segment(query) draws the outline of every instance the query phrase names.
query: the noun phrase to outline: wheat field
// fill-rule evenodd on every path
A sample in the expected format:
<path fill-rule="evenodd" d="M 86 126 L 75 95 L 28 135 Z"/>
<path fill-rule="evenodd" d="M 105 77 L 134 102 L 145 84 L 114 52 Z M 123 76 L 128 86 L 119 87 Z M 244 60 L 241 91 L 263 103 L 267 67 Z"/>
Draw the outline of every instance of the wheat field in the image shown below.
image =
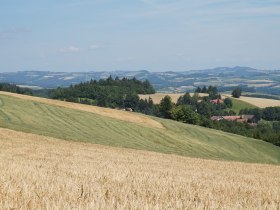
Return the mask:
<path fill-rule="evenodd" d="M 239 100 L 244 101 L 248 103 L 252 104 L 260 108 L 273 107 L 280 106 L 280 100 L 270 99 L 259 98 L 249 97 L 245 97 L 241 96 Z"/>
<path fill-rule="evenodd" d="M 275 107 L 280 106 L 280 100 L 270 99 L 260 98 L 250 97 L 240 96 L 242 97 L 235 99 L 237 100 L 245 102 L 253 105 L 254 106 L 261 108 L 271 107 Z M 231 97 L 231 95 L 227 94 L 222 95 L 225 97 Z"/>
<path fill-rule="evenodd" d="M 6 129 L 0 129 L 0 203 L 1 209 L 280 209 L 280 167 L 276 165 L 253 164 L 199 159 L 128 149 L 115 148 L 91 144 L 65 141 L 53 138 L 13 131 Z"/>
<path fill-rule="evenodd" d="M 162 99 L 167 95 L 171 97 L 172 102 L 175 103 L 178 101 L 179 97 L 184 95 L 184 93 L 157 93 L 153 94 L 149 94 L 145 95 L 141 94 L 139 95 L 140 99 L 147 99 L 148 101 L 149 97 L 152 98 L 152 99 L 155 104 L 159 104 Z M 199 93 L 200 96 L 207 96 L 208 94 L 203 93 Z M 190 93 L 191 96 L 195 94 L 191 93 Z"/>

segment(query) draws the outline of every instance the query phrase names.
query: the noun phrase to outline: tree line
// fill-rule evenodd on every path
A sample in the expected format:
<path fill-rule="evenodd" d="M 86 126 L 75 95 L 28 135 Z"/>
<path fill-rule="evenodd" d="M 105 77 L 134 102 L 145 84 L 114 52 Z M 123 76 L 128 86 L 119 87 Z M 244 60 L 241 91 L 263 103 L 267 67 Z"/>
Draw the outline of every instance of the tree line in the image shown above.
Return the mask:
<path fill-rule="evenodd" d="M 23 88 L 18 86 L 14 84 L 4 83 L 0 83 L 0 91 L 4 91 L 9 92 L 20 94 L 31 95 L 33 94 L 32 90 L 28 88 Z"/>
<path fill-rule="evenodd" d="M 280 121 L 280 107 L 269 107 L 265 108 L 258 108 L 248 109 L 248 108 L 240 110 L 240 112 L 238 112 L 242 115 L 243 114 L 249 114 L 254 115 L 259 119 L 263 119 L 267 121 Z"/>

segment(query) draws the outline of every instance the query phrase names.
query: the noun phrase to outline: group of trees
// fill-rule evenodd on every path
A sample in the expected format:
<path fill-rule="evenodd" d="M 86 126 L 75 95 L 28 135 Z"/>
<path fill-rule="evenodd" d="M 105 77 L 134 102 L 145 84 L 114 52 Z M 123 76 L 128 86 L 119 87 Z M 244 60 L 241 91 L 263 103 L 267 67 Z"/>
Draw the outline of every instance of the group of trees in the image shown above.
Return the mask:
<path fill-rule="evenodd" d="M 242 93 L 242 91 L 240 87 L 235 88 L 232 92 L 232 96 L 235 98 L 240 98 L 240 97 Z"/>
<path fill-rule="evenodd" d="M 32 90 L 28 88 L 22 88 L 14 84 L 4 83 L 0 83 L 0 91 L 3 91 L 15 93 L 28 95 L 32 95 Z"/>
<path fill-rule="evenodd" d="M 209 96 L 205 96 L 201 97 L 197 92 L 192 97 L 189 92 L 184 94 L 184 95 L 180 97 L 176 103 L 173 103 L 168 95 L 163 98 L 158 106 L 158 112 L 155 114 L 160 117 L 171 119 L 191 124 L 200 125 L 208 127 L 212 127 L 212 122 L 210 119 L 211 116 L 216 115 L 233 115 L 237 114 L 230 109 L 232 105 L 232 102 L 229 98 L 226 102 L 217 104 L 211 102 L 211 98 Z M 219 93 L 214 93 L 217 94 Z"/>
<path fill-rule="evenodd" d="M 100 81 L 93 80 L 75 85 L 67 88 L 58 88 L 54 90 L 50 93 L 50 97 L 54 99 L 58 99 L 67 101 L 87 104 L 113 108 L 130 108 L 136 111 L 140 111 L 147 114 L 151 113 L 153 108 L 152 105 L 153 105 L 151 100 L 143 100 L 139 98 L 138 94 L 151 94 L 156 93 L 154 89 L 147 80 L 142 82 L 134 78 L 130 79 L 124 78 L 120 80 L 117 76 L 114 80 L 110 75 L 110 78 L 98 80 Z"/>
<path fill-rule="evenodd" d="M 280 121 L 280 107 L 267 107 L 267 108 L 260 109 L 262 108 L 244 109 L 240 110 L 239 114 L 248 114 L 255 115 L 259 120 L 262 119 L 266 120 L 267 121 Z"/>
<path fill-rule="evenodd" d="M 211 86 L 211 85 L 207 87 L 205 86 L 204 85 L 201 89 L 201 87 L 197 87 L 195 90 L 195 93 L 207 93 L 210 100 L 211 99 L 221 99 L 221 95 L 218 92 L 218 88 L 214 86 Z"/>

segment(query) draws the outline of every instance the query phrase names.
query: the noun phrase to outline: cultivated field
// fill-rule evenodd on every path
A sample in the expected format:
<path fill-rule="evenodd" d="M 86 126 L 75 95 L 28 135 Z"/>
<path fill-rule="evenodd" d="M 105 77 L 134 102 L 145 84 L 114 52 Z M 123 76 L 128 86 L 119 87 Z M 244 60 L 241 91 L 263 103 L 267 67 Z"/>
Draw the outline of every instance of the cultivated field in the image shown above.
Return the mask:
<path fill-rule="evenodd" d="M 280 100 L 268 99 L 262 98 L 246 97 L 242 96 L 239 98 L 235 100 L 239 100 L 253 105 L 257 107 L 262 108 L 271 107 L 280 106 Z M 230 95 L 226 95 L 224 96 L 230 97 Z"/>
<path fill-rule="evenodd" d="M 7 96 L 0 93 L 0 127 L 68 140 L 87 142 L 111 146 L 144 150 L 194 157 L 213 159 L 231 160 L 264 163 L 280 163 L 280 148 L 266 142 L 202 127 L 185 124 L 173 121 L 150 117 L 133 113 L 121 112 L 125 117 L 125 114 L 129 114 L 137 119 L 144 117 L 153 122 L 162 126 L 164 129 L 143 124 L 118 119 L 91 112 L 92 109 L 98 109 L 98 107 L 89 106 L 58 101 L 53 101 L 54 104 L 59 103 L 59 106 L 51 105 L 51 100 L 45 100 L 49 103 L 43 103 L 36 101 L 39 98 L 16 95 L 18 97 Z M 103 109 L 118 113 L 121 111 L 105 109 Z"/>
<path fill-rule="evenodd" d="M 271 107 L 280 106 L 280 100 L 269 99 L 259 98 L 245 97 L 241 96 L 239 100 L 241 100 L 254 105 L 261 108 Z"/>
<path fill-rule="evenodd" d="M 172 102 L 176 103 L 180 96 L 184 95 L 184 93 L 155 93 L 157 94 L 152 94 L 144 95 L 140 94 L 139 97 L 142 99 L 146 99 L 148 100 L 150 96 L 155 104 L 159 104 L 161 100 L 162 99 L 167 95 L 171 97 L 172 101 Z M 203 96 L 207 96 L 208 94 L 201 93 L 198 95 Z M 193 93 L 191 93 L 189 94 L 193 95 Z"/>
<path fill-rule="evenodd" d="M 137 123 L 148 126 L 158 128 L 163 128 L 163 126 L 158 122 L 147 117 L 143 115 L 131 114 L 133 113 L 125 112 L 120 110 L 116 110 L 105 108 L 95 106 L 91 106 L 80 104 L 60 101 L 58 100 L 54 100 L 43 98 L 24 95 L 23 95 L 0 91 L 0 95 L 3 95 L 15 97 L 22 99 L 35 101 L 58 106 L 77 110 L 89 112 L 121 120 L 130 122 Z"/>
<path fill-rule="evenodd" d="M 126 149 L 121 149 L 83 143 L 71 142 L 4 129 L 0 129 L 0 203 L 1 209 L 276 209 L 280 209 L 280 167 L 273 165 L 250 164 L 244 163 L 215 161 L 183 157 L 179 156 Z"/>

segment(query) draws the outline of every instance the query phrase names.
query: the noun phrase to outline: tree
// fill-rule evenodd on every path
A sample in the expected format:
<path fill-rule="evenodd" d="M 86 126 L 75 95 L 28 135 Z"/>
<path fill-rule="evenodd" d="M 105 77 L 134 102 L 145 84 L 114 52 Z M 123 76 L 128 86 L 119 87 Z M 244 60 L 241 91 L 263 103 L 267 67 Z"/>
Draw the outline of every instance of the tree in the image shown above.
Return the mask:
<path fill-rule="evenodd" d="M 200 87 L 198 87 L 195 89 L 195 93 L 201 93 L 201 91 L 202 91 Z"/>
<path fill-rule="evenodd" d="M 207 93 L 207 89 L 206 86 L 203 86 L 202 91 L 201 89 L 201 93 Z"/>
<path fill-rule="evenodd" d="M 191 106 L 184 105 L 180 105 L 172 109 L 171 113 L 172 119 L 174 119 L 178 121 L 185 122 L 183 123 L 195 124 L 195 125 L 199 124 L 199 115 L 195 112 L 193 111 Z"/>
<path fill-rule="evenodd" d="M 186 93 L 182 96 L 180 96 L 177 102 L 177 105 L 190 105 L 192 102 L 192 98 L 188 92 Z"/>
<path fill-rule="evenodd" d="M 171 119 L 171 111 L 173 107 L 172 101 L 170 96 L 167 95 L 161 100 L 159 110 L 161 114 L 164 118 Z"/>
<path fill-rule="evenodd" d="M 130 93 L 126 95 L 124 100 L 124 104 L 125 108 L 130 108 L 135 109 L 139 101 L 139 96 L 136 94 L 134 94 Z"/>
<path fill-rule="evenodd" d="M 240 98 L 240 97 L 242 93 L 242 91 L 240 87 L 236 88 L 235 88 L 232 93 L 232 96 L 235 98 Z"/>
<path fill-rule="evenodd" d="M 230 98 L 226 98 L 224 101 L 224 105 L 225 104 L 227 108 L 232 108 L 233 104 L 231 99 Z"/>

